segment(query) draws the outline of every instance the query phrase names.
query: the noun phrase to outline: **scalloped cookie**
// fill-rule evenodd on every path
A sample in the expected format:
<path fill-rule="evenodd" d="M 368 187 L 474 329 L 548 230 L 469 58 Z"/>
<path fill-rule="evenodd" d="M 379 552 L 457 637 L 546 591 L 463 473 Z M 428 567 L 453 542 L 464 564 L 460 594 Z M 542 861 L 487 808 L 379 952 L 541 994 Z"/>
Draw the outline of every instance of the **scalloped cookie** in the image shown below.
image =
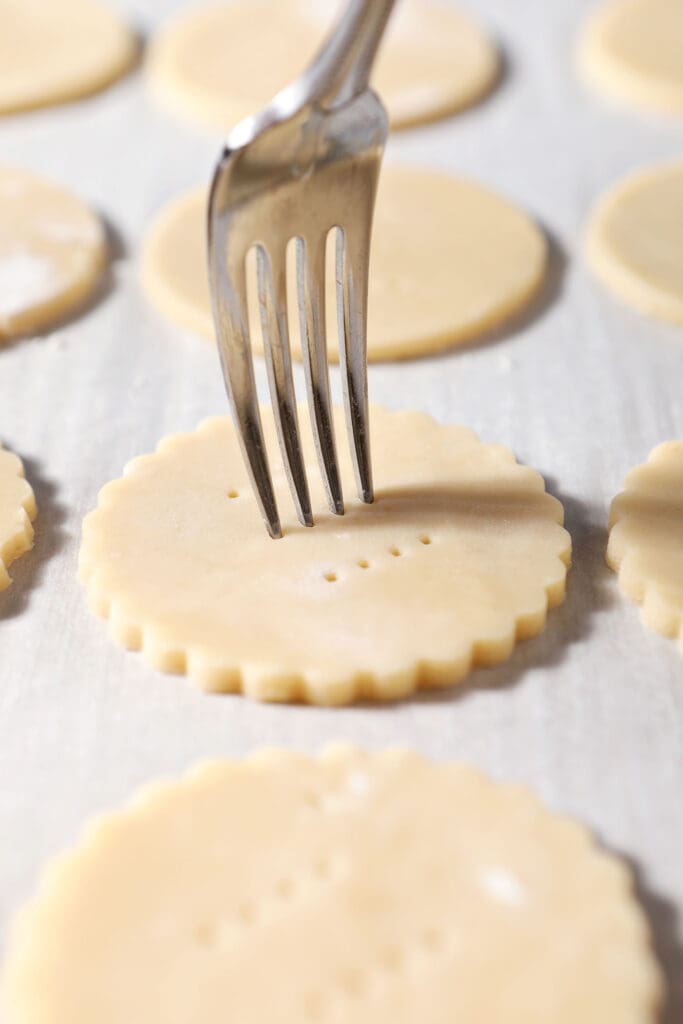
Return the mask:
<path fill-rule="evenodd" d="M 677 639 L 683 652 L 683 441 L 671 441 L 660 445 L 652 451 L 646 463 L 635 468 L 627 475 L 623 492 L 614 499 L 611 508 L 607 563 L 618 573 L 620 588 L 627 596 L 642 606 L 641 615 L 646 625 L 657 632 Z"/>
<path fill-rule="evenodd" d="M 20 459 L 15 455 L 4 449 L 0 442 L 0 592 L 5 589 L 12 583 L 7 569 L 15 559 L 31 549 L 34 535 L 32 520 L 36 517 L 37 511 L 35 499 L 32 489 L 24 477 L 24 469 Z"/>
<path fill-rule="evenodd" d="M 496 194 L 475 183 L 423 168 L 389 165 L 382 171 L 375 215 L 369 285 L 368 356 L 371 361 L 417 357 L 473 340 L 518 312 L 533 298 L 544 277 L 548 249 L 543 233 L 524 212 Z M 215 335 L 210 305 L 206 261 L 206 192 L 203 187 L 177 199 L 162 212 L 147 234 L 141 262 L 142 283 L 151 302 L 177 325 L 212 339 Z M 328 263 L 327 322 L 329 354 L 335 361 L 338 357 L 334 287 L 334 267 Z M 295 322 L 291 330 L 292 355 L 301 359 L 301 338 Z M 260 348 L 260 331 L 253 330 L 254 348 Z"/>
<path fill-rule="evenodd" d="M 123 477 L 101 490 L 97 509 L 85 518 L 79 568 L 94 612 L 108 618 L 112 637 L 129 648 L 142 649 L 147 662 L 162 670 L 186 673 L 208 690 L 239 691 L 261 700 L 344 704 L 358 698 L 395 699 L 421 688 L 450 686 L 464 678 L 474 665 L 490 665 L 508 658 L 517 640 L 540 632 L 548 609 L 562 600 L 571 544 L 559 502 L 545 493 L 542 477 L 517 463 L 506 448 L 482 443 L 465 427 L 444 427 L 420 413 L 395 412 L 372 408 L 372 444 L 377 500 L 371 507 L 358 501 L 346 444 L 340 444 L 340 472 L 348 508 L 343 518 L 327 512 L 311 436 L 301 432 L 317 526 L 308 530 L 297 523 L 280 461 L 271 466 L 285 536 L 271 541 L 257 510 L 232 422 L 228 417 L 208 420 L 194 433 L 165 438 L 155 453 L 132 461 Z M 271 409 L 262 409 L 267 449 L 277 451 Z M 337 437 L 345 431 L 343 410 L 334 410 Z"/>
<path fill-rule="evenodd" d="M 683 5 L 680 0 L 609 0 L 590 16 L 582 37 L 579 53 L 580 66 L 587 79 L 606 94 L 639 107 L 668 113 L 683 114 Z"/>
<path fill-rule="evenodd" d="M 102 222 L 83 202 L 61 187 L 28 171 L 0 166 L 0 341 L 47 328 L 78 308 L 92 295 L 99 283 L 107 261 L 107 242 Z"/>
<path fill-rule="evenodd" d="M 371 754 L 338 745 L 317 758 L 279 751 L 265 752 L 242 762 L 209 762 L 181 780 L 146 787 L 127 808 L 94 821 L 74 849 L 51 866 L 34 901 L 18 920 L 5 971 L 5 1002 L 13 1024 L 175 1024 L 179 1022 L 273 1024 L 484 1024 L 654 1024 L 663 984 L 651 951 L 646 922 L 634 899 L 631 875 L 621 861 L 599 850 L 581 824 L 549 814 L 528 790 L 493 783 L 466 765 L 434 763 L 405 750 Z"/>
<path fill-rule="evenodd" d="M 135 59 L 138 47 L 134 34 L 109 7 L 97 0 L 0 0 L 0 114 L 46 106 L 83 97 L 104 88 L 126 71 Z"/>
<path fill-rule="evenodd" d="M 588 227 L 586 245 L 588 261 L 596 276 L 615 294 L 625 302 L 644 313 L 675 323 L 683 323 L 683 161 L 652 168 L 629 175 L 604 194 L 592 214 Z"/>
<path fill-rule="evenodd" d="M 281 89 L 301 74 L 320 46 L 339 6 L 334 0 L 240 0 L 230 3 L 207 3 L 175 16 L 152 42 L 148 63 L 150 85 L 161 102 L 173 111 L 223 133 L 238 122 L 264 108 Z M 493 87 L 499 75 L 499 59 L 493 43 L 471 18 L 439 0 L 406 0 L 398 8 L 376 66 L 373 83 L 387 106 L 392 127 L 399 128 L 444 117 L 476 102 Z"/>

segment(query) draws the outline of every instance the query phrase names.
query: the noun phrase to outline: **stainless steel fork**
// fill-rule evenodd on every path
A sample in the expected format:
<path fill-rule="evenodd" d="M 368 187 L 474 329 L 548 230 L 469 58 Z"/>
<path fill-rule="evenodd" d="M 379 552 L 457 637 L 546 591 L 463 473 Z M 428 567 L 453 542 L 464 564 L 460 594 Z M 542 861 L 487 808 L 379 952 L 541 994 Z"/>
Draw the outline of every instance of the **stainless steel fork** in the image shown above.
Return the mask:
<path fill-rule="evenodd" d="M 385 109 L 368 85 L 372 65 L 395 0 L 353 0 L 309 69 L 261 113 L 240 123 L 231 133 L 212 180 L 208 213 L 209 271 L 214 319 L 225 384 L 243 451 L 260 509 L 272 538 L 282 534 L 260 418 L 254 376 L 248 313 L 247 257 L 255 249 L 261 330 L 275 422 L 285 469 L 300 523 L 314 525 L 300 438 L 290 352 L 287 304 L 287 248 L 292 239 L 296 247 L 297 302 L 307 396 L 314 440 L 330 509 L 341 516 L 344 511 L 332 419 L 325 325 L 325 281 L 327 237 L 336 230 L 336 294 L 339 352 L 347 426 L 359 496 L 365 503 L 373 500 L 367 405 L 367 299 L 370 238 L 378 176 L 388 128 Z"/>

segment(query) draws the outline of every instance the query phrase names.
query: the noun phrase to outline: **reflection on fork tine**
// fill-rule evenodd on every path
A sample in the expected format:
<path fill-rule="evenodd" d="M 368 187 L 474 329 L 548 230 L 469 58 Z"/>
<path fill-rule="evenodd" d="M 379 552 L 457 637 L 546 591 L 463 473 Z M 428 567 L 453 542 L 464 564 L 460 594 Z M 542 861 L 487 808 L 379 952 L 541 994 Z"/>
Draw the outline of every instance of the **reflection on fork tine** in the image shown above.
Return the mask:
<path fill-rule="evenodd" d="M 369 444 L 367 373 L 367 340 L 366 336 L 370 226 L 369 222 L 358 226 L 359 230 L 349 233 L 342 230 L 337 231 L 336 260 L 336 282 L 339 352 L 347 427 L 359 497 L 366 503 L 371 503 L 374 498 Z"/>
<path fill-rule="evenodd" d="M 311 422 L 318 460 L 330 509 L 334 514 L 343 515 L 344 509 L 338 466 L 331 408 L 326 336 L 326 289 L 325 285 L 327 236 L 323 234 L 310 242 L 304 239 L 297 239 L 297 290 L 302 354 Z"/>
<path fill-rule="evenodd" d="M 281 529 L 262 430 L 253 366 L 253 358 L 249 334 L 248 319 L 246 254 L 240 254 L 229 262 L 225 240 L 225 222 L 223 218 L 209 219 L 209 265 L 214 315 L 217 327 L 219 353 L 225 382 L 232 408 L 242 453 L 250 474 L 259 508 L 272 538 L 281 537 Z"/>
<path fill-rule="evenodd" d="M 264 350 L 275 423 L 286 474 L 299 520 L 305 527 L 314 525 L 299 432 L 296 401 L 292 372 L 287 309 L 286 250 L 279 252 L 272 259 L 263 246 L 258 246 L 257 253 L 258 298 Z"/>

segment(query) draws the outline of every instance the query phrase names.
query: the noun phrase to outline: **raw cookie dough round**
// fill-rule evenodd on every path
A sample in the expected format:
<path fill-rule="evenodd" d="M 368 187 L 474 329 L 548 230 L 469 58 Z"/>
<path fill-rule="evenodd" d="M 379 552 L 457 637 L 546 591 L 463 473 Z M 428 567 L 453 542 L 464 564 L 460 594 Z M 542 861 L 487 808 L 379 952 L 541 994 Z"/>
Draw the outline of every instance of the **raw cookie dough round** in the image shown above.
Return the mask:
<path fill-rule="evenodd" d="M 134 61 L 137 51 L 136 37 L 108 7 L 95 0 L 0 0 L 0 114 L 50 105 L 88 95 L 106 86 L 126 71 Z"/>
<path fill-rule="evenodd" d="M 59 186 L 28 171 L 0 166 L 0 341 L 43 329 L 57 322 L 84 302 L 98 286 L 107 258 L 105 231 L 99 218 L 77 198 Z"/>
<path fill-rule="evenodd" d="M 619 574 L 619 584 L 624 593 L 642 606 L 642 617 L 647 626 L 659 633 L 677 639 L 683 652 L 683 441 L 672 441 L 660 445 L 652 451 L 647 462 L 630 471 L 626 478 L 624 491 L 613 501 L 610 514 L 610 530 L 607 557 L 608 564 Z"/>
<path fill-rule="evenodd" d="M 605 285 L 626 302 L 643 312 L 674 323 L 683 323 L 683 165 L 683 161 L 657 167 L 628 176 L 609 191 L 599 202 L 591 217 L 587 234 L 587 256 L 592 269 Z"/>
<path fill-rule="evenodd" d="M 369 287 L 368 356 L 371 361 L 415 357 L 474 339 L 520 310 L 533 296 L 542 281 L 546 265 L 547 247 L 543 234 L 524 212 L 489 190 L 469 181 L 421 168 L 389 165 L 382 171 L 375 217 Z M 206 191 L 200 188 L 173 202 L 153 224 L 146 239 L 141 264 L 142 281 L 149 298 L 166 315 L 186 329 L 214 338 L 206 265 Z M 338 351 L 334 317 L 334 275 L 328 267 L 331 286 L 328 290 L 328 342 L 331 358 L 336 360 Z M 291 338 L 293 356 L 302 358 L 298 331 Z"/>
<path fill-rule="evenodd" d="M 241 120 L 258 112 L 303 71 L 321 44 L 339 6 L 336 0 L 237 0 L 231 3 L 212 3 L 184 12 L 171 21 L 152 44 L 149 61 L 150 81 L 160 100 L 176 111 L 224 133 Z M 499 74 L 499 62 L 495 46 L 473 20 L 440 0 L 405 0 L 398 9 L 377 63 L 373 83 L 387 106 L 392 126 L 398 128 L 443 117 L 475 102 L 491 89 Z"/>
<path fill-rule="evenodd" d="M 37 513 L 33 491 L 24 477 L 23 465 L 18 457 L 4 449 L 0 442 L 0 591 L 5 589 L 12 583 L 7 569 L 13 561 L 32 547 L 34 532 L 31 524 Z"/>
<path fill-rule="evenodd" d="M 209 762 L 181 780 L 147 787 L 128 808 L 93 822 L 76 848 L 52 865 L 35 900 L 18 921 L 5 972 L 6 1002 L 12 1024 L 109 1024 L 242 1021 L 257 1024 L 336 1021 L 342 1024 L 477 1024 L 498 1021 L 513 1024 L 654 1024 L 662 988 L 644 917 L 634 900 L 631 874 L 619 860 L 599 850 L 581 824 L 549 814 L 528 790 L 495 784 L 465 765 L 433 763 L 406 750 L 371 754 L 336 745 L 317 759 L 282 751 L 266 751 L 243 762 Z"/>
<path fill-rule="evenodd" d="M 670 113 L 683 114 L 683 5 L 680 0 L 610 0 L 591 16 L 581 41 L 580 63 L 587 78 L 607 94 L 637 106 Z"/>
<path fill-rule="evenodd" d="M 335 410 L 341 476 L 347 503 L 344 518 L 327 513 L 311 437 L 301 432 L 317 525 L 309 530 L 296 523 L 282 465 L 273 458 L 271 468 L 285 536 L 271 541 L 258 512 L 230 418 L 208 419 L 195 433 L 165 438 L 156 453 L 133 461 L 123 477 L 102 489 L 97 509 L 84 519 L 80 569 L 94 613 L 108 617 L 112 636 L 126 647 L 142 650 L 149 663 L 162 670 L 186 673 L 208 690 L 240 691 L 255 699 L 340 704 L 362 697 L 393 700 L 421 688 L 450 686 L 464 678 L 474 665 L 490 665 L 508 658 L 517 640 L 538 633 L 544 626 L 547 608 L 562 601 L 571 544 L 559 502 L 545 493 L 541 476 L 517 463 L 506 448 L 481 442 L 465 427 L 444 427 L 421 413 L 392 413 L 377 407 L 372 409 L 372 445 L 377 500 L 371 507 L 356 500 L 342 410 Z M 262 410 L 267 449 L 275 454 L 277 443 L 270 409 Z"/>

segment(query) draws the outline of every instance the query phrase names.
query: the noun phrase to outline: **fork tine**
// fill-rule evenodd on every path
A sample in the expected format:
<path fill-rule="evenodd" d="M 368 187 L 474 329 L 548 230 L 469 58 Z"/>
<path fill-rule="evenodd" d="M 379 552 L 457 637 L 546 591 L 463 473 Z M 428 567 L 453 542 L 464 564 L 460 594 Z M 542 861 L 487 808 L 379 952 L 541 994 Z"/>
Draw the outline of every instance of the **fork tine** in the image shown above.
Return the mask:
<path fill-rule="evenodd" d="M 337 227 L 336 252 L 336 279 L 339 352 L 347 427 L 359 497 L 363 502 L 372 503 L 374 499 L 369 439 L 367 372 L 367 303 L 370 236 L 370 217 L 365 225 L 358 226 L 357 233 L 350 235 L 341 228 Z"/>
<path fill-rule="evenodd" d="M 305 526 L 313 526 L 311 505 L 299 433 L 296 399 L 292 371 L 287 314 L 286 251 L 274 255 L 272 260 L 265 247 L 257 246 L 257 256 L 259 305 L 265 358 L 276 427 L 285 470 L 299 521 Z"/>
<path fill-rule="evenodd" d="M 311 241 L 301 238 L 297 239 L 297 286 L 301 344 L 310 416 L 319 464 L 330 510 L 337 515 L 344 515 L 343 498 L 339 474 L 331 406 L 325 323 L 326 235 Z"/>
<path fill-rule="evenodd" d="M 239 440 L 260 510 L 271 538 L 280 538 L 282 534 L 263 435 L 254 376 L 252 351 L 249 339 L 247 312 L 247 288 L 245 258 L 235 259 L 228 269 L 225 237 L 214 237 L 209 247 L 209 268 L 211 277 L 214 320 L 223 374 L 235 421 Z M 219 236 L 223 233 L 220 228 L 214 233 Z"/>

